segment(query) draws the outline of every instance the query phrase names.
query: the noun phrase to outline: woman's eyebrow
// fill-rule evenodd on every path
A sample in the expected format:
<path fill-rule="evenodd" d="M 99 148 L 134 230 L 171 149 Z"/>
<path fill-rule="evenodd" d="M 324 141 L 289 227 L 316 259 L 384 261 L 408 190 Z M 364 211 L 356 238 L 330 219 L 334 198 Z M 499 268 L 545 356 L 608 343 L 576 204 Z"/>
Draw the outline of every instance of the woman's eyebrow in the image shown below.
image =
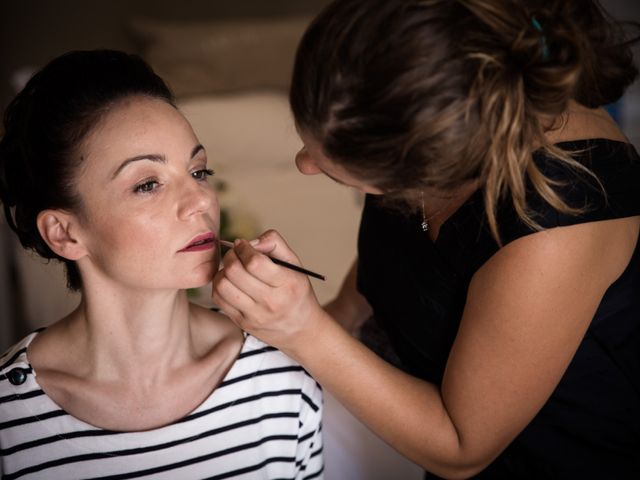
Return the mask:
<path fill-rule="evenodd" d="M 204 151 L 205 150 L 202 144 L 199 144 L 195 146 L 192 151 L 191 156 L 190 158 L 193 159 L 200 151 Z"/>
<path fill-rule="evenodd" d="M 112 180 L 126 167 L 130 164 L 134 162 L 139 161 L 146 160 L 155 162 L 166 163 L 166 157 L 161 154 L 142 154 L 127 159 L 122 162 L 113 174 L 111 178 Z M 192 160 L 200 151 L 204 151 L 204 148 L 202 144 L 198 144 L 192 149 L 190 157 Z"/>
<path fill-rule="evenodd" d="M 132 163 L 137 161 L 148 160 L 154 162 L 166 163 L 166 156 L 159 154 L 142 154 L 127 159 L 123 161 L 113 174 L 111 178 L 112 180 L 126 167 Z"/>

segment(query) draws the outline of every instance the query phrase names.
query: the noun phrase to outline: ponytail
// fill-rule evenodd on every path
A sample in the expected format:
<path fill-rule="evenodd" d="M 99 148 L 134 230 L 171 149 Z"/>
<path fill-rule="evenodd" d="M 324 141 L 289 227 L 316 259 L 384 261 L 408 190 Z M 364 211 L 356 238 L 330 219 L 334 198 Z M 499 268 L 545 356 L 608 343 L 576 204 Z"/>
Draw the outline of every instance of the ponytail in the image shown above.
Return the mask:
<path fill-rule="evenodd" d="M 591 109 L 616 101 L 638 74 L 621 28 L 608 19 L 596 2 L 588 0 L 338 0 L 330 4 L 313 22 L 301 41 L 295 61 L 290 100 L 297 127 L 317 139 L 327 156 L 350 172 L 395 197 L 411 204 L 416 191 L 428 188 L 450 191 L 474 180 L 483 188 L 487 219 L 494 238 L 501 243 L 496 213 L 500 202 L 510 201 L 521 220 L 534 229 L 540 228 L 526 202 L 529 187 L 556 210 L 575 215 L 582 211 L 567 204 L 555 191 L 556 184 L 544 175 L 533 160 L 533 152 L 539 149 L 566 166 L 590 175 L 570 154 L 547 142 L 545 134 L 561 125 L 562 117 L 572 99 Z"/>
<path fill-rule="evenodd" d="M 569 206 L 554 190 L 555 183 L 544 175 L 533 159 L 532 152 L 537 149 L 543 150 L 553 159 L 587 175 L 593 175 L 566 152 L 548 142 L 544 133 L 558 126 L 558 120 L 572 99 L 592 109 L 616 100 L 637 75 L 637 69 L 633 66 L 629 48 L 625 48 L 620 29 L 607 21 L 603 13 L 593 1 L 558 1 L 545 3 L 548 7 L 529 9 L 514 1 L 458 0 L 479 21 L 479 28 L 465 41 L 466 57 L 477 65 L 469 100 L 479 112 L 479 128 L 475 136 L 488 139 L 482 166 L 485 205 L 489 226 L 495 238 L 500 242 L 499 229 L 496 218 L 497 204 L 507 195 L 520 219 L 535 230 L 541 228 L 527 207 L 527 180 L 538 195 L 558 211 L 574 215 L 581 213 L 582 209 Z M 605 51 L 608 58 L 601 58 Z"/>

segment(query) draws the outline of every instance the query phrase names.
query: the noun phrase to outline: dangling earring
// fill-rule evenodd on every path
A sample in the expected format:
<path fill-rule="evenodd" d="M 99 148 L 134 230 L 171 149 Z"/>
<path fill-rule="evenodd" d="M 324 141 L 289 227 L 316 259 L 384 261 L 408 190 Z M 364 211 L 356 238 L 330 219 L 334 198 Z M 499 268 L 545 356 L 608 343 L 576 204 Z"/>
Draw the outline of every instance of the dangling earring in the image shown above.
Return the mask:
<path fill-rule="evenodd" d="M 444 211 L 446 205 L 427 218 L 426 215 L 424 197 L 424 193 L 425 192 L 421 191 L 422 211 L 422 218 L 421 227 L 424 232 L 428 232 L 430 228 L 429 221 L 439 214 Z"/>
<path fill-rule="evenodd" d="M 424 232 L 427 232 L 429 229 L 429 219 L 426 218 L 425 209 L 424 197 L 424 193 L 425 192 L 421 191 L 422 209 L 422 220 L 421 227 Z"/>

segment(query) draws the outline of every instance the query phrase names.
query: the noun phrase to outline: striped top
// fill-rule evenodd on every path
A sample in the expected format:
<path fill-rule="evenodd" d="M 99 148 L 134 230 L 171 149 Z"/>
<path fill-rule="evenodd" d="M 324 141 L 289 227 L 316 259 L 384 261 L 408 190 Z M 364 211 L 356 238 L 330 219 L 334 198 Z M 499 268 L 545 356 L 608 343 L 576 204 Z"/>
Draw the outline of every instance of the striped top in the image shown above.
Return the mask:
<path fill-rule="evenodd" d="M 251 336 L 246 337 L 241 352 L 222 382 L 202 404 L 182 419 L 160 428 L 138 432 L 119 432 L 97 428 L 70 415 L 59 407 L 39 386 L 26 354 L 27 347 L 38 333 L 34 332 L 13 347 L 0 358 L 0 476 L 5 480 L 18 479 L 127 479 L 131 478 L 176 479 L 310 479 L 323 477 L 322 437 L 321 432 L 322 397 L 320 386 L 298 365 L 282 353 Z"/>

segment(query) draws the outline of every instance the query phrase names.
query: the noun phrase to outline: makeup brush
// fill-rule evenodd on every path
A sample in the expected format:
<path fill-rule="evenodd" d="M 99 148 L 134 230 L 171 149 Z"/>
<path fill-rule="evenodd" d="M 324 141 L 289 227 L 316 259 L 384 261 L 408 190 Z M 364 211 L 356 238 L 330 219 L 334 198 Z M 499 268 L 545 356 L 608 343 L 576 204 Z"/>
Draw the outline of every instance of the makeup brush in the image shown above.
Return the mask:
<path fill-rule="evenodd" d="M 325 276 L 306 269 L 301 267 L 267 255 L 266 255 L 273 263 L 307 275 L 325 281 Z M 230 241 L 223 240 L 219 240 L 219 243 L 223 246 L 229 248 L 234 248 L 234 243 Z"/>

